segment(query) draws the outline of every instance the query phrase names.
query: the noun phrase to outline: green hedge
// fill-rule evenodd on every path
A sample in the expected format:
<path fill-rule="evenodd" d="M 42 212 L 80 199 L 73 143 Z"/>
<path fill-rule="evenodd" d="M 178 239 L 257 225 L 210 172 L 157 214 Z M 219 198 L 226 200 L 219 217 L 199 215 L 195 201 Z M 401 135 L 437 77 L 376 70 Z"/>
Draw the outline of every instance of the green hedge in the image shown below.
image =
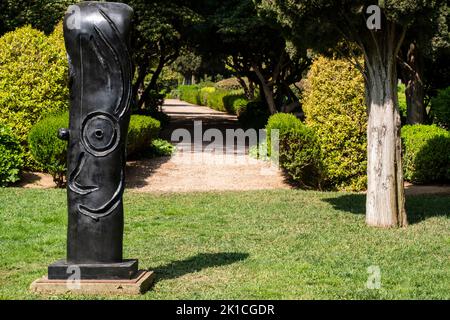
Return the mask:
<path fill-rule="evenodd" d="M 7 184 L 15 182 L 19 180 L 20 171 L 23 165 L 23 151 L 18 140 L 15 136 L 10 129 L 0 124 L 0 186 L 6 186 Z"/>
<path fill-rule="evenodd" d="M 158 137 L 160 129 L 160 123 L 159 121 L 148 116 L 138 115 L 133 115 L 132 114 L 128 131 L 127 144 L 127 154 L 130 155 L 143 151 L 147 148 L 151 146 L 152 140 Z"/>
<path fill-rule="evenodd" d="M 432 115 L 435 123 L 448 129 L 450 129 L 450 87 L 445 89 L 439 90 L 438 95 L 432 99 L 431 104 L 432 105 L 431 110 Z"/>
<path fill-rule="evenodd" d="M 33 126 L 28 137 L 28 141 L 31 152 L 35 160 L 42 165 L 45 171 L 49 172 L 58 186 L 64 185 L 64 177 L 66 172 L 67 150 L 67 142 L 59 139 L 57 135 L 59 128 L 67 128 L 69 124 L 68 112 L 60 115 L 47 117 Z M 160 128 L 160 122 L 148 116 L 138 115 L 132 115 L 128 131 L 127 146 L 127 154 L 130 155 L 143 151 L 151 146 L 152 140 L 158 136 Z"/>
<path fill-rule="evenodd" d="M 200 105 L 201 103 L 199 95 L 199 90 L 201 89 L 197 86 L 193 85 L 182 85 L 178 87 L 179 99 L 194 104 Z"/>
<path fill-rule="evenodd" d="M 66 169 L 67 153 L 67 142 L 58 138 L 57 133 L 60 128 L 68 128 L 69 123 L 68 116 L 68 112 L 60 115 L 52 116 L 45 118 L 34 125 L 31 130 L 28 137 L 28 144 L 33 158 L 42 166 L 44 170 L 51 174 L 56 185 L 60 187 L 64 185 L 64 177 Z"/>
<path fill-rule="evenodd" d="M 322 174 L 321 151 L 316 135 L 313 130 L 304 125 L 301 121 L 291 114 L 281 113 L 270 116 L 266 127 L 268 140 L 268 148 L 270 151 L 272 142 L 270 138 L 273 129 L 277 129 L 279 134 L 279 161 L 281 168 L 283 168 L 292 181 L 304 188 L 308 188 L 321 189 Z"/>
<path fill-rule="evenodd" d="M 26 147 L 27 137 L 32 126 L 38 121 L 51 114 L 59 113 L 67 109 L 69 92 L 67 78 L 68 66 L 62 31 L 62 24 L 59 24 L 52 35 L 47 36 L 43 33 L 28 26 L 19 28 L 12 32 L 7 33 L 0 38 L 0 111 L 0 122 L 9 127 L 18 138 L 21 143 Z M 27 165 L 33 166 L 29 163 L 30 159 L 26 156 Z"/>
<path fill-rule="evenodd" d="M 358 191 L 366 188 L 367 144 L 367 117 L 365 101 L 365 90 L 364 79 L 358 70 L 345 60 L 337 60 L 323 57 L 319 57 L 313 63 L 307 77 L 303 98 L 303 108 L 305 115 L 305 124 L 314 130 L 317 135 L 322 150 L 325 180 L 324 187 L 334 189 Z"/>
<path fill-rule="evenodd" d="M 403 151 L 403 167 L 405 180 L 415 183 L 450 182 L 450 132 L 447 131 L 434 125 L 408 125 L 403 127 L 401 132 Z"/>
<path fill-rule="evenodd" d="M 244 110 L 247 105 L 248 101 L 243 93 L 243 90 L 225 90 L 207 86 L 205 87 L 200 87 L 196 85 L 181 85 L 172 93 L 176 93 L 181 100 L 194 104 L 207 106 L 215 110 L 226 112 L 233 114 L 238 114 Z"/>

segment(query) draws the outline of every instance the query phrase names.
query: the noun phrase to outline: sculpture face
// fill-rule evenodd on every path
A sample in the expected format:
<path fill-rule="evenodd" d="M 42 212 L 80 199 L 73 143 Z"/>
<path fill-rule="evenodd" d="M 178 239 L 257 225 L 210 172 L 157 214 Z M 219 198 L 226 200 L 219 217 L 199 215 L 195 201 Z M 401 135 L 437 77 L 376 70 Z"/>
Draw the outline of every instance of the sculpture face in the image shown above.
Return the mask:
<path fill-rule="evenodd" d="M 123 216 L 122 196 L 124 188 L 125 147 L 130 114 L 132 68 L 128 44 L 132 14 L 132 9 L 124 4 L 116 3 L 84 2 L 79 4 L 74 16 L 67 14 L 65 18 L 64 31 L 65 42 L 69 60 L 71 93 L 70 100 L 70 119 L 69 132 L 60 131 L 60 136 L 68 138 L 68 205 L 69 209 L 67 261 L 71 263 L 109 263 L 122 261 Z M 74 19 L 79 19 L 76 24 L 67 22 Z"/>

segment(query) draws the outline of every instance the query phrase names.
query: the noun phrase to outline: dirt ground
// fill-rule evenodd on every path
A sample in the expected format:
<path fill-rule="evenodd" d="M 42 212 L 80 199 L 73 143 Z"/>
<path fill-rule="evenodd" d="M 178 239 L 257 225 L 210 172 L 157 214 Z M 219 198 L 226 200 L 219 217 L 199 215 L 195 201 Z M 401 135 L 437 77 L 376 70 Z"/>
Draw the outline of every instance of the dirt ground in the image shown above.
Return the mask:
<path fill-rule="evenodd" d="M 167 99 L 163 107 L 164 112 L 170 116 L 170 126 L 162 132 L 161 136 L 175 144 L 177 151 L 170 157 L 164 157 L 131 161 L 127 162 L 126 179 L 128 188 L 138 192 L 181 192 L 231 190 L 248 190 L 290 188 L 283 175 L 277 168 L 271 167 L 268 162 L 252 159 L 248 154 L 248 147 L 234 144 L 230 147 L 212 149 L 209 141 L 194 145 L 193 140 L 194 136 L 200 137 L 200 132 L 204 133 L 208 129 L 214 128 L 220 131 L 214 131 L 214 135 L 221 134 L 225 140 L 227 129 L 238 129 L 239 125 L 235 116 L 203 107 L 172 99 Z M 17 186 L 28 188 L 54 188 L 55 186 L 50 175 L 41 173 L 32 173 L 28 172 L 23 175 L 22 181 Z M 450 194 L 450 185 L 413 185 L 405 182 L 405 191 L 407 195 L 430 194 Z M 176 137 L 191 134 L 191 140 Z M 201 121 L 201 129 L 198 121 L 194 129 L 194 120 Z"/>

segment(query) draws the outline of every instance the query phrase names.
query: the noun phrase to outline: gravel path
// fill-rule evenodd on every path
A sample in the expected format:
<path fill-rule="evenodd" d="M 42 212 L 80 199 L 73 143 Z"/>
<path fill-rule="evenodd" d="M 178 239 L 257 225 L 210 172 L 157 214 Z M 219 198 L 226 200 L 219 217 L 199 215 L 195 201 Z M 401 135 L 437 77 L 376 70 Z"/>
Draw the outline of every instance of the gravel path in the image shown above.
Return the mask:
<path fill-rule="evenodd" d="M 234 150 L 223 148 L 208 148 L 209 142 L 204 142 L 195 149 L 192 141 L 172 141 L 176 146 L 177 150 L 172 157 L 166 157 L 128 162 L 127 179 L 127 186 L 137 191 L 148 192 L 173 192 L 223 190 L 246 190 L 288 188 L 280 171 L 271 167 L 267 162 L 256 160 L 248 156 L 248 148 L 231 145 Z M 236 116 L 231 115 L 208 108 L 190 104 L 177 100 L 167 99 L 163 107 L 165 113 L 171 117 L 170 126 L 161 133 L 162 137 L 170 141 L 175 129 L 185 129 L 193 138 L 194 134 L 194 121 L 201 121 L 203 134 L 207 129 L 218 129 L 226 138 L 226 129 L 239 129 Z"/>

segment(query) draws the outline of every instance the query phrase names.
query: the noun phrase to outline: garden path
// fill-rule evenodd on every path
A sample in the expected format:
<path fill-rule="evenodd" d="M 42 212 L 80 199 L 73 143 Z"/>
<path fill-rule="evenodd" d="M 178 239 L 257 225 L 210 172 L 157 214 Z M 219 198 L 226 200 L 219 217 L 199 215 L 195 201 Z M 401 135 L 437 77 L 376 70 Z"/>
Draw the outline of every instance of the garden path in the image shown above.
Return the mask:
<path fill-rule="evenodd" d="M 127 186 L 131 190 L 139 192 L 178 192 L 201 191 L 275 189 L 282 188 L 290 188 L 279 170 L 272 170 L 266 162 L 253 159 L 248 156 L 248 148 L 236 148 L 225 157 L 209 149 L 195 150 L 192 143 L 183 141 L 175 144 L 178 150 L 170 157 L 163 157 L 128 161 L 126 174 Z M 166 99 L 163 108 L 164 112 L 170 116 L 170 126 L 162 132 L 161 136 L 167 140 L 171 140 L 171 136 L 174 130 L 184 128 L 193 135 L 194 127 L 193 121 L 202 121 L 203 133 L 206 129 L 217 128 L 225 136 L 226 129 L 239 129 L 239 124 L 236 116 L 201 106 L 193 105 L 183 101 L 172 99 Z M 29 188 L 51 188 L 55 187 L 50 174 L 25 172 L 21 181 L 15 186 Z M 405 182 L 405 193 L 409 195 L 432 194 L 450 194 L 450 185 L 413 185 Z M 211 142 L 204 142 L 204 147 Z"/>
<path fill-rule="evenodd" d="M 193 141 L 171 141 L 176 145 L 177 151 L 170 157 L 154 158 L 128 162 L 127 171 L 128 186 L 136 191 L 151 192 L 215 191 L 220 190 L 245 190 L 289 188 L 280 170 L 273 170 L 267 162 L 256 160 L 248 156 L 248 147 L 240 147 L 234 142 L 229 149 L 225 146 L 214 151 L 210 148 L 205 148 L 211 142 L 204 142 L 195 149 Z M 186 129 L 194 138 L 194 121 L 201 121 L 203 134 L 207 129 L 218 129 L 224 138 L 226 137 L 226 129 L 240 129 L 236 116 L 201 106 L 193 105 L 176 99 L 166 99 L 162 110 L 170 117 L 170 126 L 160 134 L 164 138 L 170 141 L 175 129 Z"/>

